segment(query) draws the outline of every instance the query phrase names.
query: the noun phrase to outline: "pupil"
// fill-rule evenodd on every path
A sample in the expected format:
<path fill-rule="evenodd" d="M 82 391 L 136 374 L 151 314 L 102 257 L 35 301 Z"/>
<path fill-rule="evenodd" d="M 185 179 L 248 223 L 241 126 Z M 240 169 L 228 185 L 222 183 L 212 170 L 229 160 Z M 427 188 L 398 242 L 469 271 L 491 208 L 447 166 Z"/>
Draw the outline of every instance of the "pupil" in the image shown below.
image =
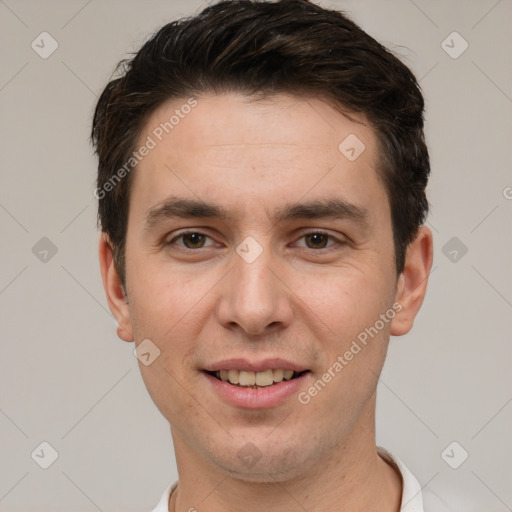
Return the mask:
<path fill-rule="evenodd" d="M 323 247 L 325 246 L 326 238 L 326 236 L 320 233 L 316 233 L 308 235 L 307 236 L 309 241 L 313 241 L 313 245 L 316 245 L 317 248 L 319 244 Z M 321 242 L 323 241 L 324 243 Z"/>
<path fill-rule="evenodd" d="M 205 241 L 204 240 L 202 235 L 198 233 L 192 233 L 184 235 L 184 239 L 185 241 L 187 240 L 191 242 L 191 244 L 187 244 L 187 243 L 184 245 L 190 245 L 194 246 L 198 245 L 201 246 L 201 242 Z"/>

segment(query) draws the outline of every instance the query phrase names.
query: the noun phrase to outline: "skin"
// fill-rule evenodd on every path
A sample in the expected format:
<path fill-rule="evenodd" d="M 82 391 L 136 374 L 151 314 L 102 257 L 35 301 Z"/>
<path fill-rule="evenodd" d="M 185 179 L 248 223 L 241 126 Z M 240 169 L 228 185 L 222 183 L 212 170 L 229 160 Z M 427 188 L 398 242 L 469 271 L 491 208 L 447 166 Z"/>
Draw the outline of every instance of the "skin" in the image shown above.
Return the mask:
<path fill-rule="evenodd" d="M 377 380 L 384 363 L 390 335 L 402 335 L 409 331 L 423 300 L 432 261 L 432 233 L 424 226 L 408 249 L 404 271 L 396 276 L 390 208 L 385 188 L 376 171 L 378 160 L 375 134 L 362 115 L 350 115 L 351 120 L 319 99 L 302 99 L 283 94 L 256 101 L 238 93 L 197 97 L 198 105 L 137 165 L 131 190 L 126 249 L 126 298 L 114 264 L 107 235 L 100 237 L 101 271 L 110 309 L 117 318 L 119 338 L 137 345 L 149 337 L 162 353 L 149 367 L 139 363 L 144 382 L 155 404 L 170 423 L 179 474 L 179 485 L 171 500 L 170 510 L 229 511 L 335 511 L 342 510 L 398 512 L 402 489 L 400 475 L 378 456 L 375 444 L 375 405 Z M 402 310 L 305 406 L 294 395 L 275 408 L 251 410 L 230 406 L 219 397 L 202 371 L 208 364 L 227 358 L 241 357 L 254 360 L 280 356 L 310 369 L 299 391 L 306 391 L 350 346 L 354 338 L 398 302 Z M 338 198 L 367 211 L 365 224 L 351 218 L 296 219 L 275 223 L 271 214 L 286 203 Z M 148 227 L 147 215 L 171 195 L 217 203 L 234 215 L 230 221 L 200 218 L 165 218 Z M 149 118 L 139 138 L 141 143 L 186 100 L 174 100 L 161 105 Z M 352 163 L 337 148 L 350 133 L 364 142 L 366 150 Z M 249 235 L 264 249 L 256 260 L 248 264 L 234 250 Z M 251 441 L 262 456 L 252 467 L 236 454 Z M 185 228 L 195 230 L 207 238 L 177 238 Z M 320 231 L 335 238 L 307 236 Z"/>

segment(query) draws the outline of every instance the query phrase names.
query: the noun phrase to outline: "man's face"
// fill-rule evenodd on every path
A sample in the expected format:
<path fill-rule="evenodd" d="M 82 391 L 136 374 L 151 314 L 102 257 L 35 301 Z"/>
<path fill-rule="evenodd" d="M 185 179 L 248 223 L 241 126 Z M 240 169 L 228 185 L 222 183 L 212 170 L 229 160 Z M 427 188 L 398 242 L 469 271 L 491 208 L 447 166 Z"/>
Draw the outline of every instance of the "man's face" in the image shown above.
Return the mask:
<path fill-rule="evenodd" d="M 354 116 L 355 123 L 322 102 L 281 95 L 254 102 L 240 94 L 196 98 L 198 105 L 158 141 L 154 130 L 187 101 L 167 102 L 151 115 L 138 142 L 143 145 L 149 135 L 157 144 L 134 170 L 126 244 L 126 278 L 129 303 L 129 327 L 137 345 L 147 338 L 162 351 L 150 366 L 140 365 L 143 378 L 153 401 L 171 424 L 178 458 L 181 452 L 249 480 L 273 481 L 303 474 L 335 448 L 371 435 L 376 383 L 385 358 L 397 288 L 390 209 L 384 186 L 376 171 L 378 160 L 375 134 L 362 117 Z M 174 216 L 176 199 L 217 205 L 230 217 L 187 216 Z M 221 381 L 216 370 L 231 370 L 230 379 L 251 383 L 255 377 L 263 385 L 258 389 Z M 337 215 L 323 215 L 318 205 L 335 208 Z M 295 370 L 298 377 L 286 381 L 284 370 Z M 365 345 L 360 334 L 373 327 Z M 252 370 L 278 370 L 257 376 Z M 270 380 L 285 380 L 268 386 Z M 352 349 L 353 358 L 343 356 Z M 330 368 L 331 378 L 323 377 Z"/>

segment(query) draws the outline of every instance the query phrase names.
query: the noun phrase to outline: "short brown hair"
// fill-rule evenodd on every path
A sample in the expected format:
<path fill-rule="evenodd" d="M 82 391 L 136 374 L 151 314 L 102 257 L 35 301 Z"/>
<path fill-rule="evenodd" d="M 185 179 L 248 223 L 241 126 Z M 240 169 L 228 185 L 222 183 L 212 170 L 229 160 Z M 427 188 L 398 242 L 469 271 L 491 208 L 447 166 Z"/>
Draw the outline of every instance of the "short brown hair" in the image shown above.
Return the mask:
<path fill-rule="evenodd" d="M 418 83 L 409 68 L 340 11 L 325 9 L 307 0 L 282 0 L 275 2 L 260 0 L 226 0 L 206 8 L 196 16 L 171 22 L 154 34 L 130 60 L 122 60 L 116 69 L 122 75 L 109 82 L 99 98 L 94 115 L 91 138 L 99 158 L 97 190 L 104 192 L 99 197 L 98 221 L 102 231 L 108 234 L 113 245 L 115 262 L 121 281 L 125 284 L 125 246 L 132 174 L 112 184 L 118 171 L 126 164 L 134 150 L 137 139 L 149 115 L 166 100 L 204 93 L 239 92 L 249 95 L 268 96 L 279 93 L 321 98 L 343 111 L 363 113 L 374 128 L 380 148 L 379 173 L 385 186 L 391 209 L 397 273 L 402 273 L 407 248 L 426 218 L 428 207 L 425 191 L 430 171 L 429 157 L 423 134 L 424 101 Z"/>

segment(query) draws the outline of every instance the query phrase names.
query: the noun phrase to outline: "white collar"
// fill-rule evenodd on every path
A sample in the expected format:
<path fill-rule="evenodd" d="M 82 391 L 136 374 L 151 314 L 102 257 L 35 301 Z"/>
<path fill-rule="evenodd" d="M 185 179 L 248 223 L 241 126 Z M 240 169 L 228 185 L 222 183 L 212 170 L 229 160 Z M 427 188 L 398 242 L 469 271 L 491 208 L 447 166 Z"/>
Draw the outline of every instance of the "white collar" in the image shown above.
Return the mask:
<path fill-rule="evenodd" d="M 424 512 L 423 506 L 422 491 L 419 483 L 415 477 L 400 459 L 390 454 L 388 451 L 381 447 L 376 447 L 379 455 L 398 470 L 402 478 L 402 496 L 400 512 Z"/>

